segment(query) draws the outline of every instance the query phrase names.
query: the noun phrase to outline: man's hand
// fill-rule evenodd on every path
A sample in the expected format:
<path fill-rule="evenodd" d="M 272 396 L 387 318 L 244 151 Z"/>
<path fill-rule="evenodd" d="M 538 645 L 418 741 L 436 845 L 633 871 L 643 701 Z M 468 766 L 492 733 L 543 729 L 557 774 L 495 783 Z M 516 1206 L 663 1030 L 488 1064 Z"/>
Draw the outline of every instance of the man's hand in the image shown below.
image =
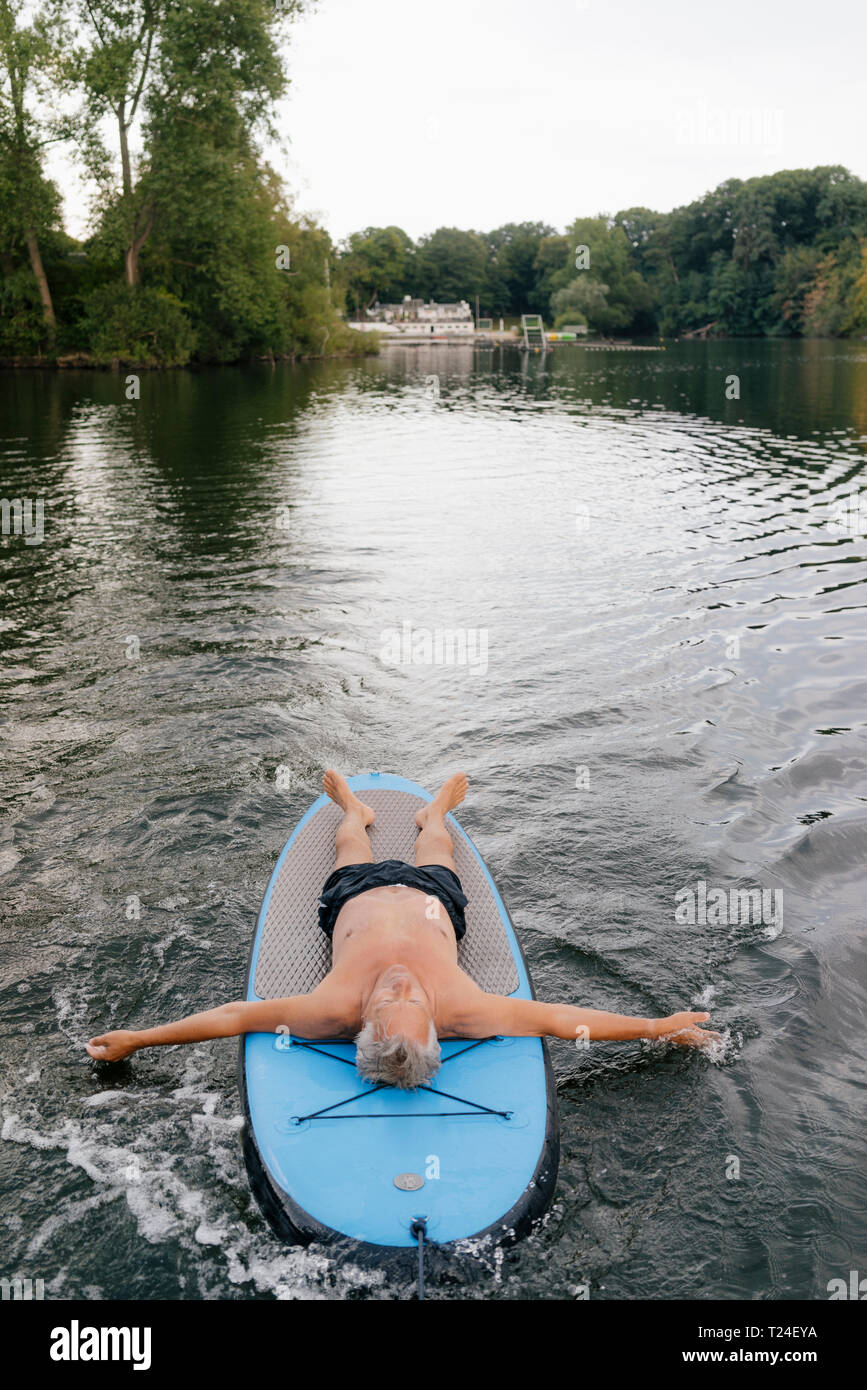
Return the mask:
<path fill-rule="evenodd" d="M 117 1030 L 92 1038 L 85 1047 L 89 1055 L 96 1060 L 105 1061 L 116 1061 L 120 1060 L 137 1050 L 136 1033 L 132 1030 Z"/>
<path fill-rule="evenodd" d="M 681 1012 L 655 1021 L 656 1027 L 655 1037 L 682 1046 L 706 1046 L 709 1042 L 720 1040 L 720 1034 L 699 1028 L 696 1024 L 707 1021 L 710 1017 L 709 1013 Z"/>

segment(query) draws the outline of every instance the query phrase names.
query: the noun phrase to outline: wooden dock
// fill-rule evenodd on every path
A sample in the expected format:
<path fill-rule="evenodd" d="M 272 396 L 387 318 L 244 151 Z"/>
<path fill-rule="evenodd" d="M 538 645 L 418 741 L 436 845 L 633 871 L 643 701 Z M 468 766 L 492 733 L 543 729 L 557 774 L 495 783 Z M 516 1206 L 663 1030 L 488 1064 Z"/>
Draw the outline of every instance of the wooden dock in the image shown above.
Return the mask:
<path fill-rule="evenodd" d="M 379 347 L 456 347 L 517 347 L 523 352 L 553 352 L 554 346 L 559 353 L 568 347 L 579 347 L 586 352 L 666 352 L 666 347 L 652 343 L 608 343 L 582 342 L 577 339 L 573 342 L 553 342 L 547 337 L 545 347 L 533 346 L 525 347 L 523 339 L 510 332 L 493 332 L 493 334 L 462 334 L 453 338 L 443 335 L 424 338 L 408 338 L 402 335 L 398 338 L 379 338 Z"/>
<path fill-rule="evenodd" d="M 384 335 L 380 340 L 380 349 L 399 347 L 446 346 L 452 347 L 459 346 L 479 348 L 511 347 L 523 351 L 559 351 L 576 348 L 586 351 L 611 351 L 656 352 L 666 350 L 664 345 L 587 341 L 580 340 L 562 341 L 552 341 L 546 336 L 545 347 L 524 344 L 523 338 L 510 331 L 495 331 L 466 335 L 441 335 L 388 337 Z"/>

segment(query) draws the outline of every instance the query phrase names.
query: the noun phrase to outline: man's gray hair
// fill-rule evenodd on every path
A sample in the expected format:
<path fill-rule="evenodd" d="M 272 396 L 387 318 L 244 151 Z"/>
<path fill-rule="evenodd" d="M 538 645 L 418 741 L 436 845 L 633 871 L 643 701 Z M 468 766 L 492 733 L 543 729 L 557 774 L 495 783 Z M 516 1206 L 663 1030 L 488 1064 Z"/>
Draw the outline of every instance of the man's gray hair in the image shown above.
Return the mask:
<path fill-rule="evenodd" d="M 423 1043 L 399 1033 L 387 1036 L 368 1021 L 356 1038 L 356 1066 L 363 1079 L 404 1089 L 414 1089 L 429 1082 L 441 1066 L 441 1051 L 434 1024 L 431 1020 L 427 1043 Z"/>

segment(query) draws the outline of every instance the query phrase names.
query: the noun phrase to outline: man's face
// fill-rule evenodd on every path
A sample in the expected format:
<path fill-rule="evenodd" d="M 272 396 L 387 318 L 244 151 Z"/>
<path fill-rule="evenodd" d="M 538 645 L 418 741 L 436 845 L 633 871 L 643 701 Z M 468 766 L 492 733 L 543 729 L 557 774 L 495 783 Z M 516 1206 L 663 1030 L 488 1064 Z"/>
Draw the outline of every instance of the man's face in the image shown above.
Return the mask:
<path fill-rule="evenodd" d="M 379 976 L 369 1000 L 366 1012 L 366 1020 L 373 1022 L 376 1027 L 389 1036 L 398 1033 L 424 1043 L 428 1041 L 432 1012 L 431 1001 L 415 975 L 404 966 L 395 965 L 387 969 Z"/>

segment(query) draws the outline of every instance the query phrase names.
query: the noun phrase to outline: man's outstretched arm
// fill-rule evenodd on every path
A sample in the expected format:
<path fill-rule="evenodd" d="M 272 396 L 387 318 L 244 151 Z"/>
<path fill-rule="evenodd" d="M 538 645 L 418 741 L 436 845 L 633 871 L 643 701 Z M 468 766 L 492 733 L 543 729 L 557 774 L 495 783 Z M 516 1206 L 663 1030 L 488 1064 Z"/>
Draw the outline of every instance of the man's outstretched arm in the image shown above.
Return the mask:
<path fill-rule="evenodd" d="M 144 1047 L 196 1042 L 254 1032 L 275 1032 L 280 1028 L 309 1037 L 332 1036 L 345 1028 L 347 1020 L 314 993 L 256 1002 L 234 1001 L 171 1023 L 141 1030 L 117 1030 L 92 1038 L 85 1048 L 93 1059 L 104 1061 L 117 1061 Z"/>
<path fill-rule="evenodd" d="M 710 1019 L 707 1012 L 683 1012 L 656 1019 L 628 1016 L 563 1004 L 549 1004 L 538 1001 L 514 999 L 503 996 L 483 995 L 467 1013 L 461 1030 L 467 1037 L 500 1034 L 507 1036 L 548 1036 L 572 1040 L 579 1037 L 594 1040 L 666 1039 L 682 1045 L 704 1045 L 720 1036 L 695 1026 Z"/>

